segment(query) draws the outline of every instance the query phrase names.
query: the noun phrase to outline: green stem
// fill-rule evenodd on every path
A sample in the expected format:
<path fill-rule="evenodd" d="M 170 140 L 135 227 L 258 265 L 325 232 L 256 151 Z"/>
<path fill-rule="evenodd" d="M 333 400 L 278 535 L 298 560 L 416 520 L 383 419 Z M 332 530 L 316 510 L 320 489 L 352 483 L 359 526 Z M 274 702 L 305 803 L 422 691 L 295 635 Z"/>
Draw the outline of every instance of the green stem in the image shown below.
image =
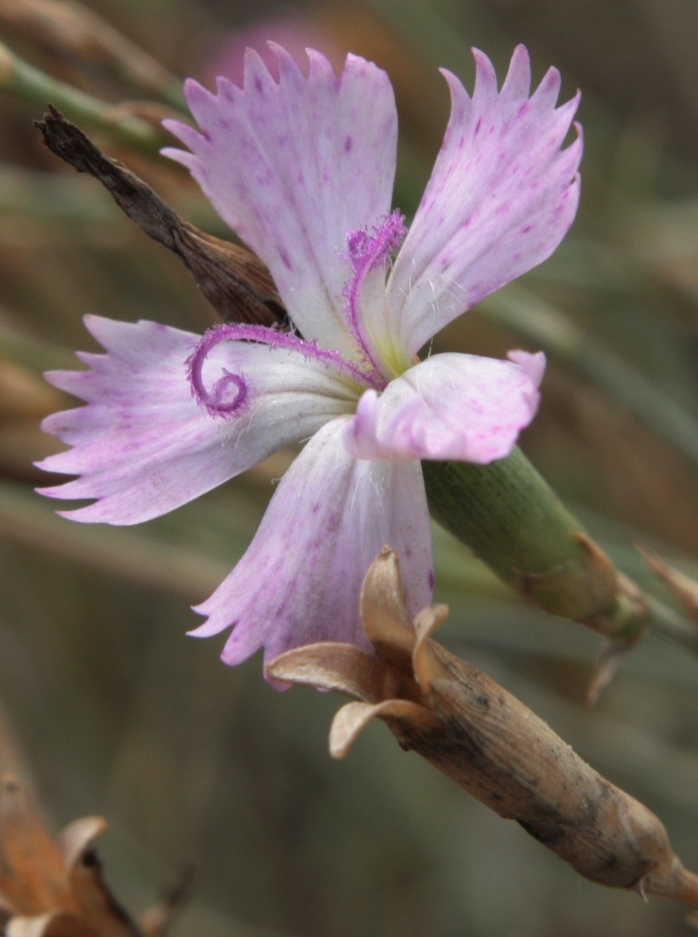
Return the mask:
<path fill-rule="evenodd" d="M 574 535 L 584 531 L 581 525 L 564 507 L 541 476 L 537 473 L 520 449 L 516 448 L 509 457 L 484 465 L 462 462 L 423 462 L 423 469 L 432 512 L 439 522 L 462 540 L 501 577 L 509 581 L 517 579 L 517 570 L 524 569 L 538 573 L 581 558 L 583 551 Z"/>
<path fill-rule="evenodd" d="M 605 554 L 588 536 L 583 526 L 565 507 L 521 451 L 516 448 L 509 457 L 484 465 L 466 463 L 426 461 L 422 463 L 430 510 L 436 520 L 465 544 L 502 579 L 545 611 L 579 621 L 610 638 L 617 644 L 629 645 L 638 640 L 649 625 L 698 652 L 698 636 L 693 628 L 684 627 L 681 618 L 656 600 L 646 598 L 634 583 L 618 572 Z"/>
<path fill-rule="evenodd" d="M 155 155 L 166 141 L 160 130 L 141 118 L 125 113 L 120 109 L 56 79 L 20 58 L 5 45 L 0 42 L 0 88 L 7 90 L 45 110 L 48 104 L 52 104 L 74 121 L 108 133 L 111 138 L 149 155 Z"/>

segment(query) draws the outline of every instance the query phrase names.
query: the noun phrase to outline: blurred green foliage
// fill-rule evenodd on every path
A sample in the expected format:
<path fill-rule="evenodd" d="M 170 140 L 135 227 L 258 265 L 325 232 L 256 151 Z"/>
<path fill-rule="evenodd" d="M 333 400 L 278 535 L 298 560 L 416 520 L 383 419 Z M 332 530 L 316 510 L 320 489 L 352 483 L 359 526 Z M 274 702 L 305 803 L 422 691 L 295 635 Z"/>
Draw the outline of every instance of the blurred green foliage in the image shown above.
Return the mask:
<path fill-rule="evenodd" d="M 151 318 L 200 332 L 214 316 L 175 259 L 134 229 L 93 181 L 68 171 L 41 147 L 31 121 L 42 114 L 8 94 L 0 103 L 0 566 L 0 765 L 17 768 L 18 748 L 56 825 L 88 812 L 105 814 L 113 826 L 103 848 L 115 887 L 138 909 L 190 863 L 196 868 L 195 896 L 178 929 L 182 935 L 296 935 L 300 937 L 554 937 L 603 933 L 623 937 L 682 933 L 683 908 L 602 889 L 580 879 L 516 827 L 487 812 L 417 759 L 398 750 L 383 726 L 371 727 L 344 764 L 329 761 L 325 737 L 337 699 L 299 690 L 279 695 L 262 682 L 259 659 L 231 671 L 216 659 L 221 641 L 193 641 L 184 635 L 198 620 L 187 607 L 207 596 L 243 553 L 290 455 L 283 455 L 166 518 L 132 530 L 72 525 L 31 490 L 47 479 L 30 465 L 58 445 L 37 430 L 41 416 L 69 403 L 39 378 L 43 368 L 72 366 L 72 350 L 91 344 L 79 320 L 86 311 L 124 319 Z M 443 133 L 449 103 L 438 65 L 472 83 L 471 45 L 486 50 L 503 76 L 514 44 L 527 43 L 538 79 L 552 62 L 562 70 L 565 99 L 581 86 L 586 148 L 582 204 L 575 227 L 551 260 L 446 329 L 434 342 L 438 348 L 502 356 L 510 347 L 543 348 L 550 358 L 540 415 L 523 439 L 523 449 L 624 570 L 651 583 L 632 544 L 646 542 L 688 572 L 697 570 L 698 276 L 698 5 L 689 0 L 369 0 L 312 5 L 213 0 L 92 0 L 88 5 L 178 75 L 210 81 L 214 63 L 225 63 L 225 45 L 241 33 L 282 39 L 295 29 L 300 45 L 321 43 L 339 59 L 348 50 L 371 57 L 391 73 L 400 107 L 401 137 L 396 202 L 407 214 L 415 209 Z M 698 868 L 698 661 L 650 634 L 635 651 L 595 712 L 581 702 L 599 644 L 594 634 L 524 607 L 459 545 L 437 530 L 437 599 L 452 606 L 442 640 L 518 694 L 603 773 L 647 803 L 667 824 L 675 849 L 689 867 Z M 134 80 L 55 50 L 1 21 L 1 38 L 35 65 L 109 103 L 147 96 Z M 218 235 L 223 229 L 188 178 L 173 165 L 135 153 L 104 135 L 100 145 L 144 175 L 183 215 Z"/>

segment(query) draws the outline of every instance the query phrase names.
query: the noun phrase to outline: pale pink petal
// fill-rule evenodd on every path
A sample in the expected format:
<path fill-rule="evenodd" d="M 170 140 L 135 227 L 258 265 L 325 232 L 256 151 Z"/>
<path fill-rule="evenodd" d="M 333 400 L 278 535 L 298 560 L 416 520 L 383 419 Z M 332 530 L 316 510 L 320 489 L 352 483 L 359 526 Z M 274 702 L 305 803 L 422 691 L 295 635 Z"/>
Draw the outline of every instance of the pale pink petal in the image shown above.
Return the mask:
<path fill-rule="evenodd" d="M 475 51 L 477 74 L 472 100 L 456 77 L 444 71 L 452 95 L 452 111 L 444 141 L 430 180 L 406 240 L 395 263 L 388 287 L 388 328 L 393 342 L 411 357 L 444 325 L 498 288 L 545 260 L 554 251 L 575 218 L 579 194 L 578 166 L 582 148 L 579 136 L 567 149 L 561 149 L 578 104 L 578 96 L 555 110 L 560 84 L 559 72 L 550 69 L 533 95 L 528 97 L 530 77 L 528 54 L 521 45 L 515 51 L 505 83 L 499 93 L 492 64 L 482 53 Z"/>
<path fill-rule="evenodd" d="M 530 353 L 523 350 L 516 349 L 511 350 L 507 354 L 507 358 L 525 371 L 535 388 L 539 388 L 544 375 L 546 364 L 546 359 L 544 353 L 540 352 L 534 353 Z"/>
<path fill-rule="evenodd" d="M 225 76 L 241 86 L 244 81 L 244 57 L 248 48 L 255 49 L 259 53 L 268 69 L 277 81 L 279 76 L 278 59 L 270 47 L 271 43 L 279 45 L 289 53 L 302 69 L 307 69 L 307 57 L 306 50 L 309 46 L 322 52 L 332 63 L 336 69 L 341 69 L 345 56 L 340 44 L 329 28 L 325 28 L 316 20 L 300 12 L 279 11 L 275 14 L 259 17 L 244 23 L 239 31 L 226 33 L 223 37 L 220 48 L 214 52 L 213 60 L 199 63 L 205 70 L 205 75 L 213 81 L 219 76 Z"/>
<path fill-rule="evenodd" d="M 359 619 L 359 597 L 362 581 L 369 566 L 386 543 L 399 551 L 408 609 L 413 614 L 430 603 L 433 585 L 430 525 L 420 463 L 356 461 L 348 455 L 341 440 L 347 419 L 334 419 L 318 431 L 285 474 L 250 547 L 231 574 L 205 603 L 195 609 L 209 618 L 193 635 L 208 636 L 233 627 L 221 657 L 230 665 L 237 664 L 264 646 L 266 661 L 291 648 L 320 641 L 339 641 L 370 648 Z"/>
<path fill-rule="evenodd" d="M 539 403 L 538 384 L 543 373 L 544 357 L 541 352 L 533 356 L 518 350 L 516 363 L 483 357 L 459 354 L 436 355 L 417 365 L 389 384 L 382 396 L 371 390 L 365 391 L 354 416 L 346 426 L 345 444 L 350 454 L 363 459 L 418 459 L 457 460 L 486 463 L 508 455 L 515 444 L 518 434 L 533 419 Z"/>
<path fill-rule="evenodd" d="M 378 223 L 390 210 L 396 151 L 397 122 L 392 89 L 386 73 L 360 58 L 349 55 L 341 76 L 336 77 L 328 60 L 310 49 L 308 78 L 280 47 L 274 47 L 279 59 L 279 81 L 275 81 L 256 52 L 247 53 L 244 90 L 221 78 L 215 96 L 191 80 L 186 85 L 187 102 L 202 132 L 169 120 L 165 124 L 192 152 L 169 149 L 164 152 L 187 166 L 221 216 L 269 266 L 279 292 L 303 337 L 318 340 L 324 348 L 341 350 L 347 357 L 358 357 L 344 325 L 344 287 L 351 271 L 345 256 L 348 231 Z"/>
<path fill-rule="evenodd" d="M 87 316 L 86 326 L 109 353 L 79 355 L 91 370 L 52 372 L 47 376 L 52 384 L 88 402 L 86 406 L 49 416 L 41 426 L 73 448 L 43 460 L 38 466 L 48 471 L 81 476 L 60 486 L 40 489 L 41 493 L 61 499 L 98 499 L 93 505 L 67 513 L 72 520 L 130 525 L 166 513 L 249 468 L 279 448 L 310 435 L 328 419 L 353 410 L 357 393 L 351 380 L 320 361 L 309 360 L 299 351 L 245 342 L 224 342 L 213 348 L 203 367 L 203 379 L 212 385 L 223 376 L 234 379 L 239 406 L 229 417 L 213 416 L 193 398 L 188 373 L 188 360 L 202 339 L 198 336 L 152 322 L 125 323 Z"/>

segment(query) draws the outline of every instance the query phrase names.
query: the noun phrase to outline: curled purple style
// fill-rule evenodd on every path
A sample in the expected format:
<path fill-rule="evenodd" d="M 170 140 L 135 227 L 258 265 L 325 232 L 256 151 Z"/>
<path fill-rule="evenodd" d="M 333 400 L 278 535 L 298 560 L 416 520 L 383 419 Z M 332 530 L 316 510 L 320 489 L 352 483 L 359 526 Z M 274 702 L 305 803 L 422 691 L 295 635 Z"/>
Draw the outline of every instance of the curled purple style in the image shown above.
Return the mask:
<path fill-rule="evenodd" d="M 366 373 L 343 357 L 338 351 L 331 351 L 319 347 L 314 343 L 306 342 L 292 334 L 262 326 L 243 324 L 223 324 L 214 326 L 207 331 L 187 361 L 189 381 L 194 398 L 213 416 L 235 417 L 245 410 L 250 398 L 249 382 L 240 374 L 228 371 L 222 367 L 222 375 L 216 382 L 212 390 L 206 389 L 202 373 L 204 365 L 211 351 L 222 342 L 243 341 L 265 344 L 272 348 L 280 348 L 299 352 L 307 359 L 314 359 L 350 378 L 361 387 L 374 386 L 373 375 Z M 227 399 L 232 385 L 237 389 L 233 399 Z"/>

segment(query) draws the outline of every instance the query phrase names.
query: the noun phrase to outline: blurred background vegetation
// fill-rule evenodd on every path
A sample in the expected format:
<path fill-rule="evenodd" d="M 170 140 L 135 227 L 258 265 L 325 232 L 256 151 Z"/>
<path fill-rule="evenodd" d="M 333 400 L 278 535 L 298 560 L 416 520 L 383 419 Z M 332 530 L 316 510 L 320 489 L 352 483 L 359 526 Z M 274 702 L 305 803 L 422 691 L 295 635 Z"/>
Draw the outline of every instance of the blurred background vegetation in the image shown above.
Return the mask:
<path fill-rule="evenodd" d="M 70 403 L 40 378 L 45 368 L 73 366 L 72 349 L 92 347 L 80 319 L 87 311 L 122 319 L 150 318 L 201 332 L 215 317 L 176 260 L 125 220 L 96 182 L 65 168 L 40 145 L 32 121 L 43 109 L 6 91 L 0 101 L 0 762 L 28 778 L 55 827 L 84 814 L 103 813 L 113 827 L 102 848 L 114 887 L 136 911 L 192 865 L 195 891 L 176 931 L 181 935 L 280 937 L 543 937 L 603 934 L 638 937 L 688 933 L 680 906 L 604 889 L 582 880 L 520 830 L 473 802 L 414 755 L 403 754 L 380 724 L 368 729 L 345 764 L 329 760 L 325 736 L 338 699 L 298 689 L 280 695 L 263 683 L 259 658 L 231 671 L 217 660 L 222 640 L 193 641 L 184 634 L 199 620 L 187 607 L 205 598 L 241 556 L 290 457 L 286 453 L 164 519 L 131 529 L 75 525 L 54 515 L 55 506 L 32 492 L 48 479 L 30 464 L 59 445 L 37 429 L 41 417 Z M 241 48 L 271 38 L 296 48 L 319 46 L 339 64 L 348 49 L 373 59 L 390 73 L 399 100 L 401 136 L 396 205 L 413 213 L 441 141 L 449 104 L 437 66 L 449 67 L 472 86 L 471 45 L 487 51 L 502 78 L 515 43 L 530 47 L 536 81 L 552 63 L 561 68 L 565 100 L 580 86 L 586 142 L 581 210 L 572 231 L 552 259 L 448 328 L 435 340 L 438 348 L 503 356 L 510 347 L 544 348 L 550 359 L 540 415 L 522 439 L 525 451 L 623 569 L 653 587 L 632 545 L 643 541 L 686 572 L 697 572 L 696 484 L 698 466 L 698 3 L 687 0 L 332 0 L 318 4 L 224 0 L 91 0 L 87 6 L 169 69 L 156 88 L 84 49 L 59 47 L 17 21 L 18 3 L 0 0 L 0 39 L 41 69 L 107 102 L 154 101 L 140 111 L 154 117 L 175 101 L 181 76 L 238 75 Z M 595 711 L 585 708 L 584 695 L 600 644 L 595 634 L 522 605 L 459 545 L 437 529 L 436 598 L 452 606 L 441 640 L 520 696 L 601 772 L 648 804 L 667 824 L 675 849 L 689 867 L 698 868 L 698 660 L 652 634 L 636 648 Z M 99 145 L 140 173 L 186 217 L 214 234 L 225 231 L 181 169 L 96 132 Z"/>

